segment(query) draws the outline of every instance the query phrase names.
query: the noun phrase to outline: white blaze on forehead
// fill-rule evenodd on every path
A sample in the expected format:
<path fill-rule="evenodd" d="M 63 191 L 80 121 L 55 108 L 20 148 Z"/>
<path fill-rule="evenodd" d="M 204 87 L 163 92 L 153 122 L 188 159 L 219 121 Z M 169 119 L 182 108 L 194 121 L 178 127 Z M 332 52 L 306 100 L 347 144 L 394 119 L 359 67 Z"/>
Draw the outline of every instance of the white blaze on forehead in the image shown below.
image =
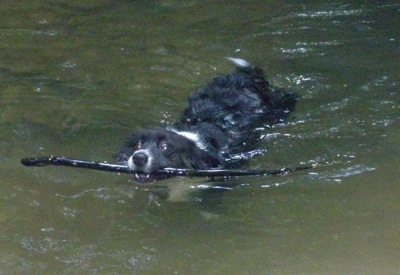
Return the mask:
<path fill-rule="evenodd" d="M 188 139 L 193 141 L 199 149 L 206 150 L 207 148 L 207 147 L 203 142 L 201 139 L 201 138 L 197 133 L 184 131 L 178 131 L 174 129 L 167 129 Z"/>

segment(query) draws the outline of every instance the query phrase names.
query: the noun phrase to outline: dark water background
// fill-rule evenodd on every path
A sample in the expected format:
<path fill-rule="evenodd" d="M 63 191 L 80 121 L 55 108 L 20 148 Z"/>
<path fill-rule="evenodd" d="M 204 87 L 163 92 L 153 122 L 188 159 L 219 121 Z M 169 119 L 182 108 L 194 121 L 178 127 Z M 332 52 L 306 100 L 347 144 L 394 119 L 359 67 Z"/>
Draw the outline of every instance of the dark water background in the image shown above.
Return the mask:
<path fill-rule="evenodd" d="M 400 4 L 396 1 L 199 1 L 60 1 L 2 1 L 0 12 L 0 273 L 84 273 L 243 274 L 334 273 L 394 274 L 400 271 L 400 111 L 399 70 Z M 267 169 L 313 161 L 330 163 L 308 171 L 296 172 L 285 176 L 236 178 L 214 183 L 217 187 L 211 188 L 208 179 L 175 178 L 149 188 L 137 187 L 129 176 L 59 167 L 25 168 L 18 162 L 22 157 L 57 155 L 113 162 L 113 157 L 132 130 L 175 122 L 186 105 L 186 98 L 193 90 L 206 84 L 212 77 L 233 71 L 225 56 L 241 57 L 263 68 L 271 82 L 297 90 L 302 98 L 289 125 L 267 131 L 262 146 L 269 152 L 249 162 L 249 167 Z"/>

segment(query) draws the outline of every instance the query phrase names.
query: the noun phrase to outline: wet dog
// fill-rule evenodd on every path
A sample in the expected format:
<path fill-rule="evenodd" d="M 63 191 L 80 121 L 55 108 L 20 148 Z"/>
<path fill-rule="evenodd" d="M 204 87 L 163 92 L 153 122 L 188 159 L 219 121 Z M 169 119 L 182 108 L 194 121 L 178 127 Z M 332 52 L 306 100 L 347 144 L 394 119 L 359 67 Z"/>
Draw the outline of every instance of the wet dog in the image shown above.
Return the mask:
<path fill-rule="evenodd" d="M 298 97 L 294 93 L 281 89 L 274 88 L 264 77 L 262 70 L 242 59 L 228 58 L 236 65 L 236 72 L 223 76 L 217 77 L 204 88 L 197 90 L 189 99 L 189 107 L 185 109 L 179 122 L 168 128 L 143 131 L 132 136 L 126 147 L 119 154 L 118 159 L 125 162 L 135 173 L 136 180 L 146 182 L 161 178 L 154 172 L 164 168 L 188 168 L 193 169 L 232 168 L 246 158 L 236 158 L 232 156 L 254 149 L 259 139 L 257 129 L 270 126 L 277 123 L 284 123 L 294 108 Z"/>

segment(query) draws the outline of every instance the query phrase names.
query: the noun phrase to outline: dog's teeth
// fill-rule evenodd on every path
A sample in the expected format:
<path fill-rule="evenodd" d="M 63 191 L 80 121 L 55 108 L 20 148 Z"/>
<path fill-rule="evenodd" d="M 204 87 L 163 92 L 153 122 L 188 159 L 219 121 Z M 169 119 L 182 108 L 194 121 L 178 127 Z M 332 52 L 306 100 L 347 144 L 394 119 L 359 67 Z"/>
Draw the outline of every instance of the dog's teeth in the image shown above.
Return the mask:
<path fill-rule="evenodd" d="M 135 173 L 134 175 L 136 180 L 140 181 L 141 182 L 148 182 L 152 181 L 151 175 L 149 174 Z"/>

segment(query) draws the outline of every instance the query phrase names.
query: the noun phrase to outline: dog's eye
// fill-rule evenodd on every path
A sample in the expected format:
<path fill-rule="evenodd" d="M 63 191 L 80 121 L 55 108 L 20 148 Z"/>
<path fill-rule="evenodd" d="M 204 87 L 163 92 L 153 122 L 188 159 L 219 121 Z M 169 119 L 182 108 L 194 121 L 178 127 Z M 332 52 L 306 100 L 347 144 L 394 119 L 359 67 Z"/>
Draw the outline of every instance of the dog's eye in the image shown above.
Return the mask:
<path fill-rule="evenodd" d="M 168 146 L 167 142 L 164 141 L 160 143 L 159 146 L 163 151 L 167 151 L 168 150 Z"/>
<path fill-rule="evenodd" d="M 140 142 L 138 142 L 135 147 L 136 150 L 140 150 L 142 147 L 142 143 Z"/>

